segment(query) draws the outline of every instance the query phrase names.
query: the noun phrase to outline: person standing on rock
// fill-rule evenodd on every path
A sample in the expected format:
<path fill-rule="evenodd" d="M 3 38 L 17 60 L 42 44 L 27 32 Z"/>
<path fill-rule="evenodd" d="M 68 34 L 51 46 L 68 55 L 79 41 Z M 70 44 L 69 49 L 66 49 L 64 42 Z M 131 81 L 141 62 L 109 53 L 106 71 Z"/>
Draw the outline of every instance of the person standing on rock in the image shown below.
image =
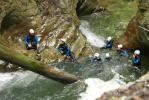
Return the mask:
<path fill-rule="evenodd" d="M 39 43 L 38 38 L 35 34 L 35 31 L 32 29 L 29 30 L 29 34 L 28 34 L 24 37 L 25 45 L 26 43 L 26 48 L 27 50 L 31 50 L 32 49 L 37 50 L 37 55 L 39 55 Z"/>
<path fill-rule="evenodd" d="M 64 55 L 64 58 L 68 60 L 73 60 L 73 56 L 69 46 L 66 44 L 66 40 L 64 39 L 60 39 L 59 42 L 58 49 L 57 47 L 58 52 L 62 55 Z"/>
<path fill-rule="evenodd" d="M 136 66 L 140 67 L 141 65 L 141 59 L 140 54 L 140 50 L 135 50 L 133 56 L 132 62 L 134 66 Z"/>
<path fill-rule="evenodd" d="M 126 49 L 125 51 L 123 48 L 123 45 L 121 44 L 119 44 L 117 48 L 117 52 L 122 56 L 124 56 L 128 57 L 128 53 Z"/>

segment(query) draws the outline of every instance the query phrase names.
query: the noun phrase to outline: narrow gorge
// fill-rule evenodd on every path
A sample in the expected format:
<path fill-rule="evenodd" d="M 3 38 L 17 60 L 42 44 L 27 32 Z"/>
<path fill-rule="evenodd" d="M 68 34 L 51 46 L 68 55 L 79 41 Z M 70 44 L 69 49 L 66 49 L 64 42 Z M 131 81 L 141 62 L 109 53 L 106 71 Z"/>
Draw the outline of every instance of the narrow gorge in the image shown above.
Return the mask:
<path fill-rule="evenodd" d="M 149 96 L 148 90 L 149 80 L 148 66 L 149 52 L 148 54 L 149 46 L 149 0 L 0 0 L 0 45 L 1 59 L 6 61 L 0 61 L 0 99 L 5 100 L 97 100 L 148 100 Z M 40 45 L 39 45 L 41 57 L 37 57 L 35 51 L 31 50 L 26 50 L 24 40 L 24 36 L 29 33 L 29 29 L 34 29 L 37 36 L 38 36 Z M 77 60 L 76 62 L 68 62 L 63 61 L 64 58 L 57 51 L 58 42 L 61 38 L 66 39 L 66 43 L 69 45 Z M 142 59 L 142 69 L 133 66 L 130 62 L 133 53 L 135 49 L 141 50 Z M 123 57 L 117 54 L 116 50 L 117 44 L 123 44 L 125 49 L 129 50 L 129 58 Z M 100 48 L 104 46 L 104 42 L 108 36 L 112 36 L 114 43 L 114 47 L 110 50 Z M 102 61 L 98 63 L 89 63 L 87 58 L 97 52 L 100 54 Z M 56 71 L 60 73 L 59 75 L 65 75 L 63 83 L 72 83 L 82 79 L 77 83 L 67 85 L 61 84 L 59 79 L 55 79 L 56 74 L 53 72 Z M 54 65 L 52 75 L 47 77 L 47 69 L 49 70 Z M 110 54 L 112 58 L 110 61 L 106 61 L 105 57 L 106 53 Z M 46 66 L 43 72 L 41 71 L 42 67 L 39 67 L 41 65 Z M 64 80 L 67 78 L 73 80 L 70 82 Z M 25 61 L 23 66 L 20 66 L 21 61 Z M 2 47 L 10 48 L 7 50 Z M 8 55 L 9 51 L 10 53 L 10 58 Z M 72 76 L 68 73 L 74 74 Z M 7 56 L 3 53 L 6 52 Z M 34 69 L 39 68 L 39 70 Z M 50 80 L 52 79 L 57 81 Z M 9 60 L 5 59 L 9 58 Z"/>

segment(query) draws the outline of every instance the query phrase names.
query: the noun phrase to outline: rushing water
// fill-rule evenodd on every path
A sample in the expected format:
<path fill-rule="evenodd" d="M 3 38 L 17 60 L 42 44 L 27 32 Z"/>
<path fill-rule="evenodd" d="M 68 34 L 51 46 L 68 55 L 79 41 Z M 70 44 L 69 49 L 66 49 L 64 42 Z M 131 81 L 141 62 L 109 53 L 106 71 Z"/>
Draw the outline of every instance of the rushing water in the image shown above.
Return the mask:
<path fill-rule="evenodd" d="M 103 37 L 99 35 L 98 36 L 95 34 L 90 30 L 90 26 L 89 22 L 88 22 L 84 20 L 81 21 L 80 29 L 83 34 L 87 37 L 87 40 L 90 44 L 91 42 L 91 45 L 98 47 L 103 47 L 104 45 L 104 39 L 105 41 L 104 37 Z"/>
<path fill-rule="evenodd" d="M 53 65 L 63 70 L 73 74 L 80 77 L 85 81 L 83 82 L 77 83 L 69 85 L 64 85 L 62 84 L 46 78 L 42 76 L 29 71 L 22 72 L 4 73 L 0 73 L 0 100 L 94 100 L 98 97 L 99 97 L 105 92 L 111 90 L 116 89 L 123 85 L 124 85 L 129 82 L 135 81 L 142 73 L 143 72 L 139 69 L 133 66 L 128 62 L 128 58 L 119 56 L 114 50 L 100 50 L 96 52 L 99 52 L 101 55 L 102 61 L 97 63 L 88 63 L 87 58 L 83 60 L 76 63 L 68 62 L 63 62 L 52 64 Z M 82 21 L 82 23 L 80 27 L 80 29 L 84 34 L 87 38 L 88 42 L 97 47 L 100 46 L 101 48 L 104 44 L 104 39 L 102 36 L 98 36 L 89 29 L 89 23 L 85 21 Z M 110 61 L 106 60 L 105 57 L 105 53 L 106 53 L 109 52 L 112 58 Z"/>

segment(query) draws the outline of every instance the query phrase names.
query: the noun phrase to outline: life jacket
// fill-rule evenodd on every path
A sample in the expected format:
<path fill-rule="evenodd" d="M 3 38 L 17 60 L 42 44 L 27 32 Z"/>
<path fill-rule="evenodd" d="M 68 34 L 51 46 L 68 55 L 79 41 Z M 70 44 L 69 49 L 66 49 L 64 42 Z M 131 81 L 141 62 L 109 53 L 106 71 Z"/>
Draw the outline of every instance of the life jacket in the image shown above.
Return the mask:
<path fill-rule="evenodd" d="M 60 48 L 65 54 L 68 50 L 67 49 L 67 44 L 63 44 L 65 45 L 62 44 L 58 46 L 60 47 Z"/>
<path fill-rule="evenodd" d="M 135 67 L 136 66 L 140 66 L 141 64 L 141 58 L 140 57 L 136 57 L 132 59 L 132 61 Z"/>
<path fill-rule="evenodd" d="M 33 43 L 31 42 L 36 42 L 35 39 L 35 35 L 30 35 L 30 33 L 27 37 L 28 42 Z"/>
<path fill-rule="evenodd" d="M 113 42 L 111 41 L 106 41 L 106 48 L 112 48 Z"/>

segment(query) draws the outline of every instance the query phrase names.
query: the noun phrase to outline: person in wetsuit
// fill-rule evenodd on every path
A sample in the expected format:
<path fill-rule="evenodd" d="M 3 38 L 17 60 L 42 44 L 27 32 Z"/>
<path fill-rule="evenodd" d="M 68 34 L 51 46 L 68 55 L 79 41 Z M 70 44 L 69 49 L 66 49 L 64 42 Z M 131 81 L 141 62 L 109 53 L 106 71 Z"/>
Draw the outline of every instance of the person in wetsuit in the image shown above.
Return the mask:
<path fill-rule="evenodd" d="M 30 29 L 28 34 L 24 37 L 25 45 L 26 43 L 26 48 L 27 50 L 31 50 L 32 49 L 37 50 L 37 55 L 39 55 L 39 43 L 38 38 L 35 34 L 35 31 L 32 29 Z"/>
<path fill-rule="evenodd" d="M 99 53 L 95 53 L 94 56 L 89 58 L 89 62 L 97 62 L 101 61 L 100 54 Z"/>
<path fill-rule="evenodd" d="M 140 50 L 135 50 L 133 56 L 132 62 L 134 66 L 140 67 L 141 65 L 141 61 Z"/>
<path fill-rule="evenodd" d="M 128 57 L 128 51 L 124 49 L 123 50 L 123 45 L 121 44 L 119 44 L 117 48 L 118 55 L 119 53 L 121 56 L 125 56 Z"/>
<path fill-rule="evenodd" d="M 26 49 L 28 50 L 32 49 L 37 50 L 37 49 L 39 45 L 38 38 L 34 33 L 35 33 L 33 29 L 31 29 L 29 30 L 29 34 L 27 34 L 24 38 L 24 40 L 26 44 Z"/>
<path fill-rule="evenodd" d="M 105 48 L 112 48 L 113 43 L 112 42 L 112 37 L 108 37 L 105 44 Z"/>
<path fill-rule="evenodd" d="M 70 60 L 74 59 L 73 58 L 73 57 L 70 47 L 66 44 L 66 40 L 64 39 L 60 39 L 59 44 L 57 48 L 58 52 L 62 55 L 64 55 L 64 58 Z"/>

